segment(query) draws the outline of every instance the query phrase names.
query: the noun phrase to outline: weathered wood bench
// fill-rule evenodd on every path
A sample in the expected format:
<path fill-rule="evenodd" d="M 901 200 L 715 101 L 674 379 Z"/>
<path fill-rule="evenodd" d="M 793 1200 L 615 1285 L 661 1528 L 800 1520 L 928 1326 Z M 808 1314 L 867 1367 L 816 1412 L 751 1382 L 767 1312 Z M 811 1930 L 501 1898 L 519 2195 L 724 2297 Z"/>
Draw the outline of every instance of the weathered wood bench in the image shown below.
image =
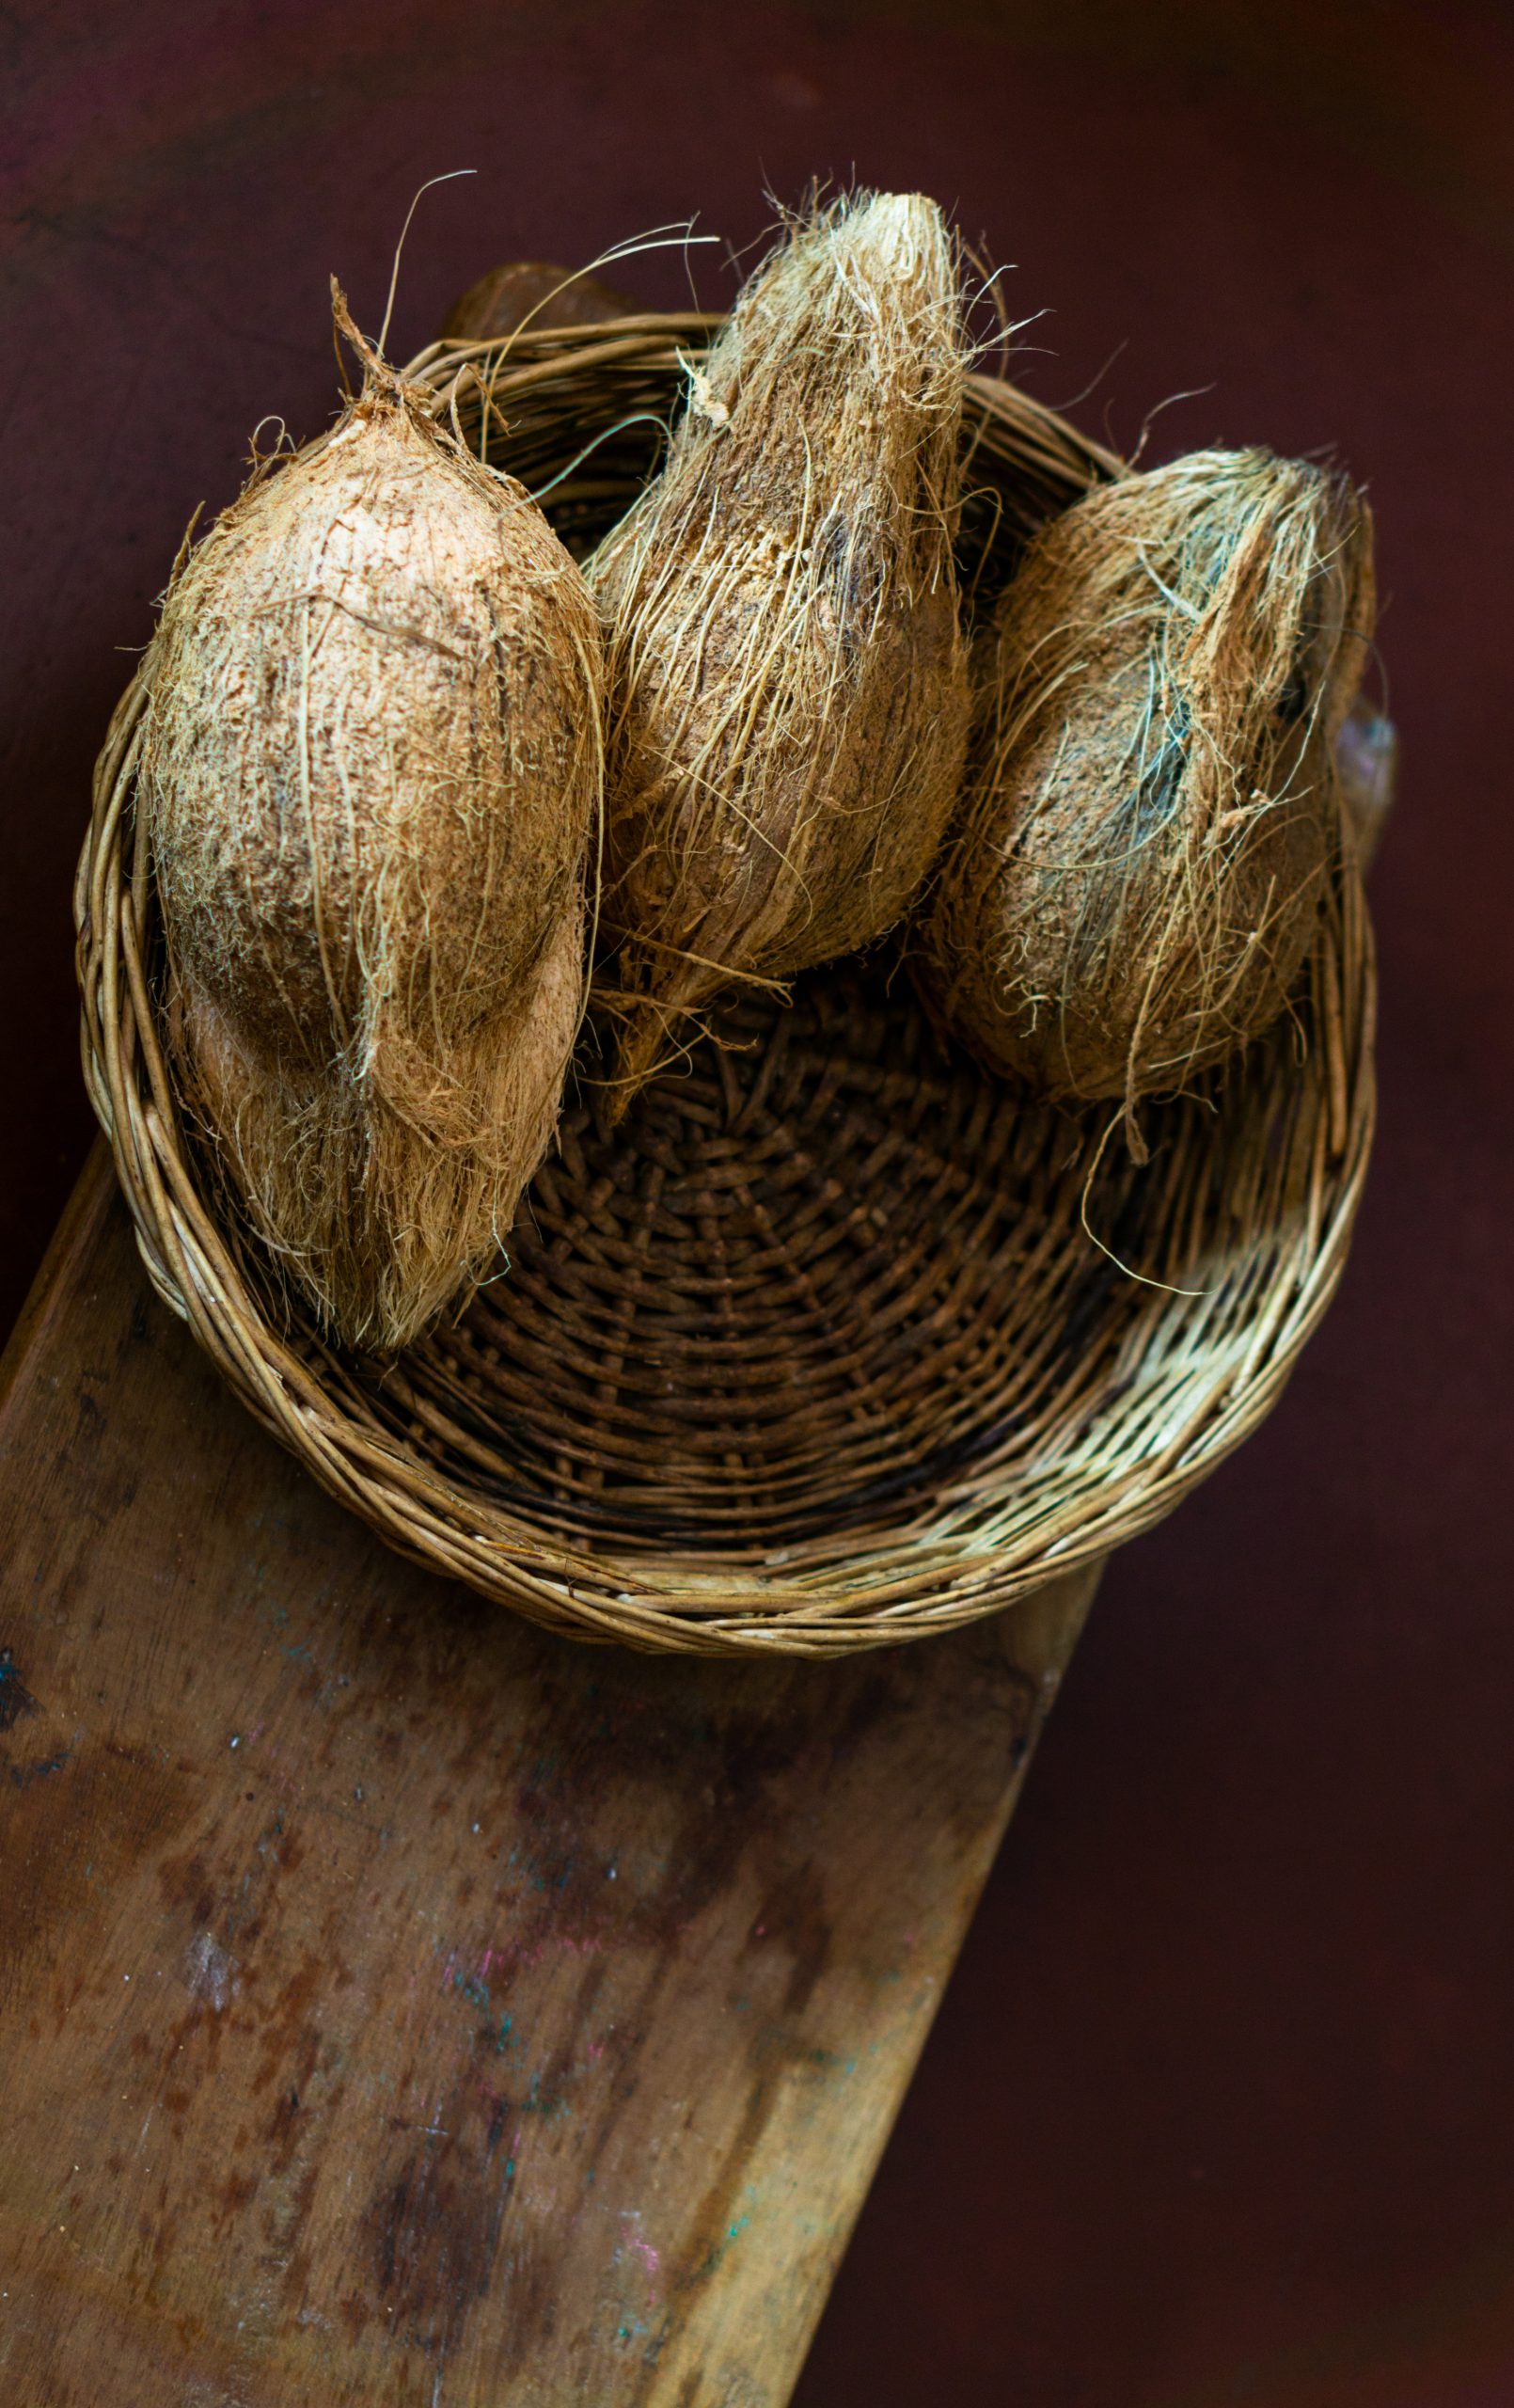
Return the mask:
<path fill-rule="evenodd" d="M 315 1488 L 235 1404 L 148 1287 L 102 1150 L 85 1175 L 6 1360 L 1 1405 L 0 1806 L 5 1910 L 0 1985 L 8 2101 L 0 2142 L 0 2395 L 23 2408 L 767 2408 L 787 2399 L 1090 1599 L 1091 1575 L 960 1635 L 836 1664 L 707 1665 L 559 1642 L 402 1562 Z"/>

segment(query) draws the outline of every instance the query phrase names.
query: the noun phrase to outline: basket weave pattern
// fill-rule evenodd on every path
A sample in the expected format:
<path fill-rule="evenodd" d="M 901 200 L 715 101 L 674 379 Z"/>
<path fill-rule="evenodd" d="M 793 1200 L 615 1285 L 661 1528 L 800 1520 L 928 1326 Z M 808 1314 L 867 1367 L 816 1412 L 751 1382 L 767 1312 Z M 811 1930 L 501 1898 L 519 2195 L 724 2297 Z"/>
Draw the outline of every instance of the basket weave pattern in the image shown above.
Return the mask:
<path fill-rule="evenodd" d="M 827 1655 L 921 1635 L 1000 1608 L 1152 1525 L 1246 1435 L 1270 1408 L 1340 1277 L 1371 1138 L 1371 937 L 1354 866 L 1340 864 L 1296 1013 L 1224 1073 L 1142 1114 L 1152 1160 L 1137 1170 L 1108 1117 L 1025 1105 L 935 1038 L 889 950 L 799 980 L 791 1005 L 743 992 L 719 1010 L 689 1060 L 656 1077 L 614 1133 L 604 1128 L 591 1046 L 566 1105 L 560 1148 L 538 1175 L 506 1244 L 510 1269 L 394 1364 L 337 1355 L 278 1301 L 172 1087 L 156 993 L 162 956 L 150 864 L 134 840 L 134 771 L 147 694 L 140 677 L 121 703 L 102 759 L 76 895 L 85 1069 L 153 1282 L 258 1418 L 333 1492 L 407 1554 L 564 1632 L 654 1648 Z M 610 524 L 648 473 L 685 372 L 717 322 L 684 315 L 431 349 L 410 367 L 467 436 L 534 488 L 575 549 Z M 1002 582 L 1033 525 L 1118 464 L 1005 384 L 973 379 L 962 575 L 981 597 Z"/>

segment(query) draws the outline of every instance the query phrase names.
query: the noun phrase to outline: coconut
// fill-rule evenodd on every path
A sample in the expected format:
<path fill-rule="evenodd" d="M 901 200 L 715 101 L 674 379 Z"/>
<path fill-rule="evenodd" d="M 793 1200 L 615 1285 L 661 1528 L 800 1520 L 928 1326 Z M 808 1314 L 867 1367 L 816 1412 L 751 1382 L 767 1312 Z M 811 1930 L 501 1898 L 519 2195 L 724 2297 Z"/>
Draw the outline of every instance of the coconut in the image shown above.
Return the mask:
<path fill-rule="evenodd" d="M 662 472 L 585 567 L 606 618 L 609 689 L 605 929 L 620 946 L 603 990 L 624 1017 L 613 1116 L 701 1006 L 737 980 L 774 981 L 875 938 L 900 916 L 928 871 L 954 801 L 966 741 L 969 692 L 952 549 L 958 511 L 956 454 L 966 354 L 953 246 L 936 205 L 922 198 L 859 193 L 797 224 L 745 288 L 692 387 Z"/>
<path fill-rule="evenodd" d="M 1360 681 L 1374 619 L 1371 520 L 1363 498 L 1338 474 L 1254 450 L 1204 452 L 1097 487 L 1041 531 L 1002 599 L 974 658 L 977 705 L 962 810 L 911 951 L 916 978 L 938 1021 L 988 1068 L 1056 1101 L 1124 1100 L 1136 1150 L 1135 1099 L 1175 1089 L 1246 1043 L 1285 1010 L 1316 927 L 1327 866 L 1341 837 L 1334 744 Z"/>
<path fill-rule="evenodd" d="M 254 1230 L 338 1340 L 383 1350 L 403 1346 L 490 1256 L 551 1135 L 583 1002 L 584 862 L 599 788 L 603 664 L 595 610 L 579 573 L 521 486 L 475 463 L 355 334 L 338 294 L 339 322 L 366 358 L 364 386 L 329 436 L 254 479 L 175 575 L 152 649 L 139 792 L 167 939 L 170 1037 L 177 1072 Z"/>
<path fill-rule="evenodd" d="M 454 304 L 442 328 L 442 341 L 500 341 L 528 325 L 537 331 L 594 325 L 635 313 L 638 305 L 598 277 L 545 261 L 512 261 L 497 267 L 467 289 Z"/>

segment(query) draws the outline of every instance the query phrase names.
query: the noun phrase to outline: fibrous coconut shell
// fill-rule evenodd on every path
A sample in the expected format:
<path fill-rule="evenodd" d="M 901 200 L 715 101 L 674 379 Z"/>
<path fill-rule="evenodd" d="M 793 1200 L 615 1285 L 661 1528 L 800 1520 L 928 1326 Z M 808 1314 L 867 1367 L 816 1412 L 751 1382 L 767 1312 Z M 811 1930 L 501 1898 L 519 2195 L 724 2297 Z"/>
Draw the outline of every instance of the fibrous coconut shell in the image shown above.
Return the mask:
<path fill-rule="evenodd" d="M 1046 1097 L 1080 1102 L 1171 1091 L 1243 1045 L 1285 1010 L 1316 927 L 1327 864 L 1342 838 L 1335 741 L 1359 684 L 1375 620 L 1371 519 L 1363 497 L 1339 474 L 1258 451 L 1205 452 L 1096 488 L 1039 534 L 976 649 L 974 726 L 961 812 L 910 947 L 915 976 L 938 1022 L 988 1067 Z"/>
<path fill-rule="evenodd" d="M 167 936 L 173 1057 L 233 1193 L 273 1260 L 339 1340 L 382 1349 L 402 1346 L 490 1256 L 551 1135 L 582 1006 L 586 853 L 599 792 L 602 657 L 596 614 L 579 573 L 521 486 L 476 464 L 371 354 L 363 389 L 327 437 L 255 479 L 188 557 L 168 592 L 148 669 L 151 692 L 139 789 Z"/>
<path fill-rule="evenodd" d="M 604 930 L 619 946 L 604 975 L 623 1016 L 618 1103 L 678 1040 L 685 1018 L 733 982 L 774 981 L 875 939 L 899 917 L 928 871 L 954 804 L 966 740 L 969 691 L 952 547 L 958 512 L 956 452 L 966 353 L 953 246 L 936 205 L 919 197 L 858 193 L 796 226 L 748 284 L 702 367 L 691 365 L 689 401 L 661 473 L 585 568 L 607 620 L 609 715 Z"/>

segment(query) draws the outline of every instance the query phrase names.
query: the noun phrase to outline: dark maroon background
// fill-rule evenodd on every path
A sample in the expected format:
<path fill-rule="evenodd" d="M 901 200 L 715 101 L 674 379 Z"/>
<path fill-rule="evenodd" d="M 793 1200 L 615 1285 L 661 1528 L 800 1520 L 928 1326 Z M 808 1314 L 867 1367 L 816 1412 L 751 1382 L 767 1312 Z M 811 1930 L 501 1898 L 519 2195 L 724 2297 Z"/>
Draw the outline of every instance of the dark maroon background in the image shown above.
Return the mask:
<path fill-rule="evenodd" d="M 425 340 L 455 290 L 503 255 L 585 257 L 613 240 L 685 214 L 740 246 L 815 171 L 931 191 L 1005 260 L 1033 390 L 1062 403 L 1114 358 L 1081 414 L 1128 445 L 1155 403 L 1203 387 L 1157 420 L 1152 457 L 1212 438 L 1340 448 L 1376 500 L 1387 604 L 1381 637 L 1407 758 L 1401 802 L 1374 883 L 1383 953 L 1382 1131 L 1354 1261 L 1342 1299 L 1270 1427 L 1177 1518 L 1114 1565 L 799 2390 L 802 2408 L 950 2402 L 953 2408 L 1506 2408 L 1514 2399 L 1514 1582 L 1510 1576 L 1511 863 L 1508 596 L 1514 24 L 1492 8 L 1180 0 L 689 7 L 337 0 L 61 0 L 0 14 L 0 71 L 16 117 L 7 146 L 3 787 L 4 1309 L 16 1307 L 88 1137 L 75 1064 L 66 895 L 94 749 L 191 510 L 229 497 L 251 427 L 266 412 L 311 433 L 334 399 L 324 279 L 335 267 L 374 326 L 399 221 L 417 184 L 453 166 L 480 172 L 426 198 L 406 257 L 392 349 Z M 681 258 L 662 252 L 620 272 L 652 304 L 687 291 Z M 703 295 L 730 290 L 714 248 L 696 255 Z"/>

